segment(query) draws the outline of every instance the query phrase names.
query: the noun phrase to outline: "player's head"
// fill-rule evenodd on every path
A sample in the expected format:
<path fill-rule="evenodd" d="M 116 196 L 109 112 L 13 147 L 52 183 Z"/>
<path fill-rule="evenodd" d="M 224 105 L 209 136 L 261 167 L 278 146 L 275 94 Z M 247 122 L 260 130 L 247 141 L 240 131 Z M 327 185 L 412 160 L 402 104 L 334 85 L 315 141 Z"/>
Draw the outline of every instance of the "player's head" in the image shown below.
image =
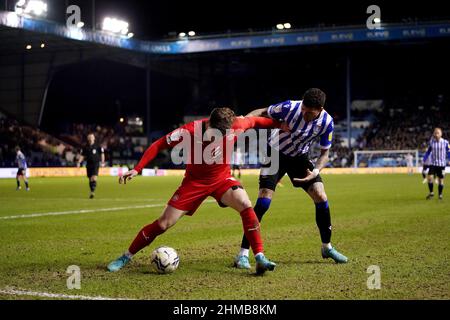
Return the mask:
<path fill-rule="evenodd" d="M 20 152 L 21 150 L 19 146 L 16 146 L 15 149 L 16 153 Z"/>
<path fill-rule="evenodd" d="M 95 142 L 95 136 L 94 134 L 90 134 L 87 136 L 87 140 L 90 145 L 93 145 Z"/>
<path fill-rule="evenodd" d="M 434 129 L 433 136 L 436 140 L 439 140 L 442 136 L 442 129 L 438 127 Z"/>
<path fill-rule="evenodd" d="M 302 108 L 302 114 L 303 118 L 307 123 L 317 118 L 322 111 L 325 105 L 326 99 L 326 94 L 322 90 L 315 88 L 311 88 L 306 91 L 303 97 Z"/>
<path fill-rule="evenodd" d="M 209 119 L 209 127 L 217 129 L 223 134 L 225 134 L 227 129 L 231 129 L 233 123 L 236 117 L 234 111 L 229 108 L 224 107 L 226 108 L 215 108 L 212 112 Z"/>

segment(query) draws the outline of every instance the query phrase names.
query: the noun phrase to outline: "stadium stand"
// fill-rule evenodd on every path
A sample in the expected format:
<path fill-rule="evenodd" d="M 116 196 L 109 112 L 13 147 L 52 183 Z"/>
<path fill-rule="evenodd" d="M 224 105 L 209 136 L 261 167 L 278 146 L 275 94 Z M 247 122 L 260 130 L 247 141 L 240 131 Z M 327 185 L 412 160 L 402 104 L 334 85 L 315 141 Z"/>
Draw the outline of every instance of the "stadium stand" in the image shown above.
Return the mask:
<path fill-rule="evenodd" d="M 388 150 L 417 149 L 424 151 L 427 147 L 427 143 L 431 136 L 434 127 L 438 126 L 442 128 L 445 133 L 450 129 L 450 109 L 443 96 L 440 95 L 435 98 L 435 103 L 419 104 L 415 103 L 413 99 L 403 98 L 401 100 L 395 101 L 381 113 L 377 114 L 377 120 L 370 126 L 366 130 L 360 140 L 360 149 L 377 150 Z"/>
<path fill-rule="evenodd" d="M 74 147 L 36 128 L 19 123 L 18 121 L 4 116 L 0 116 L 0 167 L 15 167 L 15 147 L 19 145 L 23 152 L 27 155 L 27 159 L 30 166 L 54 167 L 69 166 L 74 165 L 76 153 Z"/>
<path fill-rule="evenodd" d="M 132 126 L 124 124 L 106 125 L 75 123 L 66 125 L 66 132 L 52 136 L 34 127 L 23 125 L 13 119 L 2 116 L 0 120 L 0 133 L 2 138 L 0 145 L 0 167 L 7 167 L 14 166 L 15 156 L 14 148 L 18 144 L 28 156 L 30 166 L 74 166 L 80 149 L 84 143 L 88 133 L 95 133 L 98 142 L 106 151 L 108 164 L 112 166 L 132 166 L 139 160 L 148 144 L 148 140 L 141 131 Z M 348 148 L 346 132 L 339 129 L 345 120 L 336 122 L 336 132 L 333 146 L 330 152 L 330 162 L 327 167 L 351 167 L 353 163 L 353 152 L 357 150 L 391 150 L 418 149 L 422 155 L 426 150 L 427 143 L 434 127 L 441 126 L 445 134 L 450 131 L 450 108 L 444 96 L 440 95 L 430 100 L 434 103 L 417 103 L 415 98 L 398 98 L 389 102 L 379 111 L 356 111 L 354 117 L 354 123 L 365 123 L 359 127 L 354 127 L 352 133 L 353 148 Z M 152 163 L 159 168 L 179 168 L 171 163 L 169 153 L 165 151 Z M 153 132 L 153 140 L 162 136 L 166 132 Z M 316 145 L 312 149 L 313 155 L 317 156 L 320 151 Z M 251 155 L 246 154 L 247 162 Z M 256 166 L 246 166 L 252 168 Z"/>

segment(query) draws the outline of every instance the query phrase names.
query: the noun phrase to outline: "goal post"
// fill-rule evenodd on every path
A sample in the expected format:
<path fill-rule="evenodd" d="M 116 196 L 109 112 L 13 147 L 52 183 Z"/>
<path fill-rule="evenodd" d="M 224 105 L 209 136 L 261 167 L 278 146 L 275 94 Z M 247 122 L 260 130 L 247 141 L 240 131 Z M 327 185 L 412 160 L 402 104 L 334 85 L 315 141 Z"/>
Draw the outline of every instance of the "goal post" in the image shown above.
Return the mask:
<path fill-rule="evenodd" d="M 411 165 L 408 162 L 412 161 L 412 167 L 419 167 L 419 150 L 415 150 L 376 150 L 354 151 L 354 168 L 367 167 L 407 167 Z"/>

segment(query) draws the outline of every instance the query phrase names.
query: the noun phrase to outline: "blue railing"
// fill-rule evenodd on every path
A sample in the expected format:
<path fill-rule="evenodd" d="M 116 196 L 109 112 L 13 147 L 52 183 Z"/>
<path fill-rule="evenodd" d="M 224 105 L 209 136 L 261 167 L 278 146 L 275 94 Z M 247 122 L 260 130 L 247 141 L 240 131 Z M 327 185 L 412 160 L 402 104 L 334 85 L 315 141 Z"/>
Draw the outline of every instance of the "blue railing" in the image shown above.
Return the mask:
<path fill-rule="evenodd" d="M 370 30 L 364 27 L 351 27 L 316 31 L 308 30 L 294 30 L 288 33 L 277 33 L 256 35 L 252 34 L 246 35 L 223 35 L 216 38 L 193 39 L 170 41 L 143 41 L 136 39 L 123 38 L 102 32 L 67 27 L 51 21 L 31 19 L 19 16 L 12 12 L 6 12 L 0 11 L 0 24 L 12 28 L 19 28 L 35 32 L 55 35 L 69 39 L 89 42 L 151 54 L 182 54 L 243 49 L 324 44 L 358 42 L 405 40 L 450 37 L 450 21 L 435 23 L 408 25 L 387 25 L 377 30 Z"/>

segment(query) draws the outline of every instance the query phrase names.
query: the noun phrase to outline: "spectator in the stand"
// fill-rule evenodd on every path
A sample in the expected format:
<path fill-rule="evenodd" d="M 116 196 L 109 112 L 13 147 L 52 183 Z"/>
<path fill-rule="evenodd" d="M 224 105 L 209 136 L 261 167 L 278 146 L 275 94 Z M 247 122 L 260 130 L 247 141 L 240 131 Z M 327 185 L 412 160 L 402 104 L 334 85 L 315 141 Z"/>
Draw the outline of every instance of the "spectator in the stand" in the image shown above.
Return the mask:
<path fill-rule="evenodd" d="M 72 149 L 71 148 L 67 150 L 66 149 L 65 156 L 65 160 L 69 163 L 74 163 L 75 161 L 75 155 Z"/>

